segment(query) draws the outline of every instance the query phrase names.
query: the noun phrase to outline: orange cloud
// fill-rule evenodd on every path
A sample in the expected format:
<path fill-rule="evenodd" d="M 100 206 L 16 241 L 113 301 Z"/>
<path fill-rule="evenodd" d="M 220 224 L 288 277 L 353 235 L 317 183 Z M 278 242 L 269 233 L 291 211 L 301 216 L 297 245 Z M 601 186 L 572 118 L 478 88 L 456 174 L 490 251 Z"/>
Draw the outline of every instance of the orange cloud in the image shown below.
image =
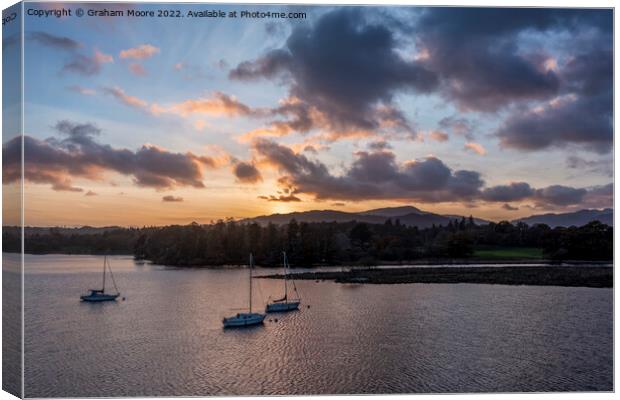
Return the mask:
<path fill-rule="evenodd" d="M 475 153 L 479 155 L 486 155 L 487 151 L 486 150 L 481 144 L 473 142 L 467 142 L 464 147 L 466 151 L 470 151 Z"/>
<path fill-rule="evenodd" d="M 150 58 L 156 54 L 160 53 L 160 49 L 152 45 L 148 44 L 144 44 L 134 48 L 127 49 L 120 52 L 120 58 L 125 59 L 131 59 L 142 60 Z"/>
<path fill-rule="evenodd" d="M 205 114 L 218 116 L 222 115 L 227 116 L 253 116 L 263 114 L 264 110 L 253 109 L 237 100 L 234 96 L 230 96 L 220 92 L 214 92 L 211 98 L 190 99 L 173 105 L 168 108 L 169 112 L 173 112 L 185 116 L 192 114 Z"/>
<path fill-rule="evenodd" d="M 127 95 L 124 90 L 116 86 L 114 87 L 104 88 L 104 92 L 112 96 L 124 104 L 128 106 L 149 112 L 149 105 L 146 101 L 134 96 Z"/>
<path fill-rule="evenodd" d="M 113 56 L 104 53 L 99 51 L 100 50 L 96 49 L 95 48 L 94 61 L 98 64 L 110 63 L 114 61 Z"/>
<path fill-rule="evenodd" d="M 429 138 L 438 142 L 444 142 L 448 141 L 449 137 L 450 136 L 446 133 L 439 131 L 434 131 L 429 133 Z"/>

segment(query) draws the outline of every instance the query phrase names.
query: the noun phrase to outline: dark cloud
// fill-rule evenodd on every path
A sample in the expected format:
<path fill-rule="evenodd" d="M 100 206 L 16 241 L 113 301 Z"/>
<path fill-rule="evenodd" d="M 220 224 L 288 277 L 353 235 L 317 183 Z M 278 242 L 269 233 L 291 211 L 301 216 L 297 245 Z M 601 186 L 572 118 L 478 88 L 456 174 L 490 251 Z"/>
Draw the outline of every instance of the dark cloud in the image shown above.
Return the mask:
<path fill-rule="evenodd" d="M 82 46 L 80 43 L 68 37 L 60 36 L 55 35 L 40 31 L 33 31 L 26 33 L 26 38 L 31 41 L 51 48 L 67 52 L 71 55 L 69 60 L 63 65 L 63 71 L 88 76 L 96 75 L 100 72 L 103 65 L 107 63 L 113 62 L 113 57 L 94 48 L 93 55 L 85 55 L 78 51 Z"/>
<path fill-rule="evenodd" d="M 596 49 L 573 58 L 568 64 L 562 75 L 566 83 L 566 94 L 553 100 L 542 106 L 511 115 L 498 130 L 497 134 L 503 147 L 529 151 L 539 150 L 551 147 L 565 147 L 569 145 L 576 145 L 600 153 L 610 153 L 613 142 L 613 55 L 611 51 Z"/>
<path fill-rule="evenodd" d="M 233 172 L 238 181 L 244 183 L 256 183 L 262 181 L 262 177 L 260 173 L 253 163 L 245 162 L 241 161 L 234 164 L 233 168 Z"/>
<path fill-rule="evenodd" d="M 535 201 L 540 203 L 561 206 L 580 204 L 588 191 L 582 188 L 575 188 L 559 185 L 553 185 L 542 189 L 536 189 L 534 197 Z"/>
<path fill-rule="evenodd" d="M 482 191 L 481 198 L 486 201 L 495 202 L 509 202 L 523 200 L 531 197 L 534 193 L 534 188 L 533 190 L 527 182 L 514 182 L 507 185 L 500 185 L 487 188 Z"/>
<path fill-rule="evenodd" d="M 501 202 L 532 201 L 542 206 L 564 206 L 580 204 L 589 190 L 582 188 L 576 188 L 559 185 L 553 185 L 543 188 L 538 189 L 532 188 L 527 182 L 514 182 L 507 185 L 501 185 L 485 188 L 481 193 L 480 198 L 485 201 L 492 202 Z"/>
<path fill-rule="evenodd" d="M 355 161 L 340 175 L 333 175 L 325 164 L 307 157 L 287 147 L 265 139 L 254 141 L 254 149 L 262 162 L 270 164 L 278 169 L 282 175 L 278 182 L 285 190 L 284 195 L 302 193 L 313 195 L 318 201 L 326 199 L 356 201 L 380 199 L 403 200 L 425 202 L 466 202 L 474 206 L 477 201 L 505 203 L 529 201 L 542 208 L 574 206 L 584 204 L 586 199 L 596 197 L 599 204 L 605 197 L 605 193 L 612 192 L 607 188 L 588 189 L 556 185 L 552 185 L 542 188 L 534 188 L 526 182 L 515 182 L 505 185 L 499 185 L 485 188 L 479 172 L 467 170 L 453 170 L 436 157 L 428 157 L 424 159 L 399 163 L 392 151 L 380 150 L 370 152 L 362 151 L 355 153 Z"/>
<path fill-rule="evenodd" d="M 378 151 L 383 150 L 387 150 L 392 148 L 392 147 L 388 142 L 381 140 L 383 141 L 375 141 L 368 144 L 368 149 Z"/>
<path fill-rule="evenodd" d="M 113 58 L 112 56 L 101 52 L 97 50 L 95 50 L 93 55 L 89 56 L 81 54 L 77 54 L 68 62 L 63 66 L 63 71 L 73 72 L 81 75 L 90 76 L 98 74 L 101 70 L 104 64 L 113 62 Z"/>
<path fill-rule="evenodd" d="M 175 153 L 150 145 L 145 145 L 136 151 L 125 149 L 116 149 L 96 141 L 95 137 L 100 134 L 100 130 L 92 124 L 79 124 L 62 120 L 55 127 L 61 137 L 42 140 L 24 135 L 25 179 L 34 183 L 51 184 L 54 190 L 62 190 L 83 191 L 71 185 L 74 178 L 101 180 L 104 172 L 115 172 L 123 175 L 132 176 L 136 185 L 161 189 L 183 186 L 199 188 L 204 187 L 203 181 L 202 166 L 210 166 L 216 164 L 207 162 L 210 158 L 197 156 L 191 153 Z M 21 139 L 16 137 L 3 145 L 3 165 L 6 183 L 20 180 L 21 168 Z"/>
<path fill-rule="evenodd" d="M 546 56 L 538 54 L 527 54 L 518 46 L 520 34 L 544 33 L 564 31 L 575 35 L 584 30 L 596 29 L 600 35 L 609 35 L 613 25 L 613 13 L 609 10 L 518 8 L 460 8 L 439 7 L 426 9 L 416 24 L 418 48 L 425 50 L 424 65 L 440 76 L 442 93 L 466 110 L 494 111 L 515 101 L 550 98 L 560 91 L 561 78 L 555 70 L 544 67 Z"/>
<path fill-rule="evenodd" d="M 80 43 L 70 38 L 62 36 L 58 36 L 44 32 L 40 31 L 27 32 L 26 37 L 27 39 L 45 46 L 67 51 L 71 51 L 79 49 L 82 45 Z"/>
<path fill-rule="evenodd" d="M 301 199 L 296 196 L 292 194 L 288 194 L 290 195 L 280 195 L 258 196 L 258 198 L 272 202 L 301 202 Z"/>
<path fill-rule="evenodd" d="M 511 204 L 505 203 L 502 206 L 503 209 L 509 211 L 515 211 L 519 210 L 519 207 L 515 207 L 510 205 Z"/>
<path fill-rule="evenodd" d="M 468 120 L 464 118 L 455 116 L 443 117 L 439 122 L 439 127 L 441 131 L 447 131 L 451 133 L 463 136 L 468 140 L 474 140 L 472 123 Z"/>
<path fill-rule="evenodd" d="M 85 195 L 86 196 L 97 196 L 97 193 L 90 190 L 86 192 Z"/>
<path fill-rule="evenodd" d="M 566 161 L 567 168 L 579 170 L 581 172 L 585 171 L 604 174 L 609 177 L 613 177 L 613 160 L 587 160 L 577 156 L 569 156 Z"/>
<path fill-rule="evenodd" d="M 171 195 L 167 195 L 163 197 L 162 196 L 162 201 L 165 202 L 182 202 L 185 200 L 181 197 L 176 197 Z"/>
<path fill-rule="evenodd" d="M 360 152 L 356 153 L 356 159 L 348 170 L 341 176 L 335 176 L 330 173 L 327 166 L 318 161 L 311 160 L 302 154 L 296 154 L 289 148 L 267 140 L 257 140 L 254 144 L 255 151 L 267 162 L 278 168 L 284 174 L 280 181 L 281 185 L 295 188 L 296 192 L 312 194 L 318 199 L 350 200 L 355 201 L 374 199 L 406 199 L 424 201 L 456 201 L 476 197 L 483 183 L 476 171 L 453 171 L 437 158 L 431 157 L 418 161 L 412 161 L 400 164 L 395 159 L 395 155 L 390 151 Z"/>
<path fill-rule="evenodd" d="M 359 8 L 347 7 L 325 14 L 311 27 L 298 27 L 291 33 L 284 48 L 273 50 L 256 60 L 243 62 L 230 72 L 230 79 L 249 80 L 260 78 L 278 79 L 289 85 L 291 98 L 299 99 L 303 106 L 318 113 L 324 120 L 325 125 L 333 131 L 344 132 L 359 130 L 376 130 L 385 126 L 410 131 L 414 130 L 401 112 L 393 107 L 392 100 L 395 93 L 408 90 L 423 93 L 431 92 L 437 85 L 436 75 L 416 62 L 406 60 L 398 53 L 396 39 L 388 26 L 367 22 L 364 12 Z M 299 116 L 302 110 L 298 108 L 289 112 Z M 304 122 L 304 118 L 298 118 L 298 122 Z"/>
<path fill-rule="evenodd" d="M 534 151 L 554 147 L 563 148 L 569 145 L 579 145 L 586 149 L 600 153 L 607 153 L 612 150 L 613 134 L 612 98 L 605 96 L 598 96 L 594 97 L 587 97 L 569 98 L 562 100 L 556 105 L 549 105 L 541 110 L 530 110 L 510 116 L 497 131 L 502 147 L 528 151 Z"/>
<path fill-rule="evenodd" d="M 614 194 L 613 183 L 610 183 L 606 185 L 597 186 L 589 188 L 588 193 L 584 197 L 583 202 L 583 206 L 590 208 L 614 208 Z"/>

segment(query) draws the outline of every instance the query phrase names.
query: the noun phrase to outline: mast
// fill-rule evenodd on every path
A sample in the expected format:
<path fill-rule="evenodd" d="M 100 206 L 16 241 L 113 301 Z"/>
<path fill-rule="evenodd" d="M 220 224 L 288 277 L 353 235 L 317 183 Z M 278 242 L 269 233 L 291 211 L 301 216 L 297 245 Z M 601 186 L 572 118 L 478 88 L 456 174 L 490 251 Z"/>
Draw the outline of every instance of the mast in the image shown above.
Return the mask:
<path fill-rule="evenodd" d="M 250 268 L 249 277 L 249 313 L 252 313 L 252 275 L 253 261 L 253 257 L 251 252 L 250 255 L 250 265 L 249 270 Z"/>
<path fill-rule="evenodd" d="M 283 251 L 284 272 L 284 286 L 285 290 L 284 297 L 285 303 L 287 300 L 287 292 L 288 294 L 287 285 L 287 260 L 286 253 L 287 252 Z"/>
<path fill-rule="evenodd" d="M 103 273 L 103 285 L 102 292 L 105 292 L 105 280 L 106 272 L 107 256 L 108 255 L 104 256 Z"/>

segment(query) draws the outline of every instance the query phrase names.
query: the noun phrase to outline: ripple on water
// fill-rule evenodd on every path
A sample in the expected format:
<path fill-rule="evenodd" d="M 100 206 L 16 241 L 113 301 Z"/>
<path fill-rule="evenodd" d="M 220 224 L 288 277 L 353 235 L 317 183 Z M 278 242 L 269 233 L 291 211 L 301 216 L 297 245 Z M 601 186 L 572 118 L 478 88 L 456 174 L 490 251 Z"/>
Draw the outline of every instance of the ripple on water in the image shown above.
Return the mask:
<path fill-rule="evenodd" d="M 116 279 L 127 301 L 108 304 L 85 304 L 78 302 L 79 294 L 99 282 L 101 263 L 100 257 L 29 256 L 26 280 L 26 395 L 30 397 L 283 394 L 400 393 L 612 390 L 612 289 L 477 285 L 408 284 L 404 285 L 343 285 L 327 282 L 304 281 L 296 283 L 304 299 L 300 311 L 269 315 L 263 327 L 223 331 L 220 319 L 247 305 L 247 270 L 174 270 L 135 265 L 129 258 L 111 258 Z M 264 307 L 264 299 L 282 292 L 281 280 L 256 279 L 254 303 L 258 309 Z"/>

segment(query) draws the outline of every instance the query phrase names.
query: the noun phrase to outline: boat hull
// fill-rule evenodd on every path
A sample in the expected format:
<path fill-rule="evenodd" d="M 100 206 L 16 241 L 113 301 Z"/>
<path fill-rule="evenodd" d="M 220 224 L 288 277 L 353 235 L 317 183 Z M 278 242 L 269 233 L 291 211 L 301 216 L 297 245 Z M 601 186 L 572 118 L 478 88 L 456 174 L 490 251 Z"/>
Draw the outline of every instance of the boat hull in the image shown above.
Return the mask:
<path fill-rule="evenodd" d="M 80 297 L 82 301 L 87 302 L 100 302 L 111 301 L 115 301 L 119 296 L 118 294 L 112 295 L 114 294 L 100 294 L 96 295 L 84 295 Z"/>
<path fill-rule="evenodd" d="M 240 313 L 235 316 L 223 319 L 224 328 L 228 328 L 243 327 L 257 325 L 262 324 L 265 318 L 265 314 L 253 313 Z"/>
<path fill-rule="evenodd" d="M 300 301 L 292 301 L 288 302 L 282 302 L 267 304 L 265 311 L 268 312 L 284 312 L 289 311 L 298 310 L 300 303 Z"/>

